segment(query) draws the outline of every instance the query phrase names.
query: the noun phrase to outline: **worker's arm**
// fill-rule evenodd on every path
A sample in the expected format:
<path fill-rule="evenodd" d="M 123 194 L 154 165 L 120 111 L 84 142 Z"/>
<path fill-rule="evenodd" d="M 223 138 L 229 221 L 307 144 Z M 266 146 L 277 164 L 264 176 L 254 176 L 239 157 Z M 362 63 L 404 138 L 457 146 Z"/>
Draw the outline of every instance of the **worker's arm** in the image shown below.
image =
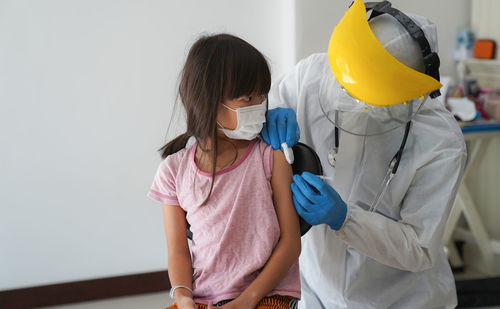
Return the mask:
<path fill-rule="evenodd" d="M 186 223 L 185 212 L 177 205 L 172 205 L 162 204 L 163 208 L 165 227 L 168 249 L 168 273 L 172 287 L 181 285 L 187 287 L 192 290 L 192 263 L 187 240 Z M 189 290 L 183 288 L 179 288 L 174 291 L 174 298 L 179 309 L 184 308 L 194 309 L 197 308 L 193 300 L 193 296 Z"/>
<path fill-rule="evenodd" d="M 466 159 L 466 152 L 457 152 L 453 153 L 443 153 L 427 164 L 417 170 L 402 204 L 399 221 L 395 221 L 380 214 L 366 211 L 355 204 L 348 204 L 349 215 L 343 228 L 336 233 L 351 247 L 381 263 L 398 269 L 416 272 L 431 268 L 434 264 L 440 248 L 446 222 L 454 200 L 459 185 Z"/>
<path fill-rule="evenodd" d="M 244 290 L 240 296 L 222 308 L 255 308 L 258 302 L 276 287 L 287 273 L 292 265 L 297 262 L 301 249 L 299 218 L 293 205 L 290 185 L 292 178 L 292 171 L 291 166 L 287 163 L 283 153 L 279 150 L 275 150 L 273 154 L 273 166 L 271 180 L 273 195 L 273 200 L 280 228 L 280 238 L 270 257 L 260 273 L 254 281 Z"/>

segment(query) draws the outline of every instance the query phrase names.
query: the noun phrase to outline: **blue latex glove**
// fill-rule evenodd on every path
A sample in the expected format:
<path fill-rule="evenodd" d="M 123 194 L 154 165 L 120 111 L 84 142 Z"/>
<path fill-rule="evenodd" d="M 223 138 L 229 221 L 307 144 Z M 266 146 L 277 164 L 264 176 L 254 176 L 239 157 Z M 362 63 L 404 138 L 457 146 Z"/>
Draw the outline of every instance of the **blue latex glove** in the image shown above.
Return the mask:
<path fill-rule="evenodd" d="M 340 196 L 332 187 L 316 176 L 308 172 L 304 172 L 301 176 L 297 174 L 293 176 L 293 181 L 291 187 L 293 194 L 293 201 L 298 214 L 311 225 L 326 224 L 330 226 L 333 230 L 339 230 L 342 226 L 346 218 L 347 212 L 347 206 Z"/>
<path fill-rule="evenodd" d="M 261 134 L 265 142 L 273 147 L 273 149 L 277 149 L 281 148 L 281 144 L 285 142 L 287 143 L 288 147 L 292 147 L 299 141 L 300 133 L 295 113 L 292 108 L 276 108 L 268 111 L 267 114 L 267 121 L 264 125 Z"/>

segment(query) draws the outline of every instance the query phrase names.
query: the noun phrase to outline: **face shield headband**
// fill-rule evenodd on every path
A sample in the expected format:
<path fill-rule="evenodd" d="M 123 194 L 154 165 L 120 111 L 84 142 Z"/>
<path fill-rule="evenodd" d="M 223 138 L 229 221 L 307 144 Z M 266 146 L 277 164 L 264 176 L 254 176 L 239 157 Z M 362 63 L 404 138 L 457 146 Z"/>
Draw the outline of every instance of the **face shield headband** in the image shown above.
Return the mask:
<path fill-rule="evenodd" d="M 403 13 L 395 8 L 392 7 L 390 1 L 384 1 L 380 2 L 369 2 L 365 3 L 366 11 L 373 10 L 368 20 L 369 21 L 374 18 L 385 13 L 392 16 L 407 30 L 410 35 L 418 44 L 422 53 L 425 70 L 424 74 L 428 75 L 438 81 L 440 80 L 440 76 L 439 72 L 440 62 L 439 56 L 434 52 L 432 52 L 430 45 L 423 31 L 413 20 Z M 435 98 L 441 95 L 439 89 L 430 93 L 430 98 Z M 353 2 L 350 6 L 352 6 Z"/>

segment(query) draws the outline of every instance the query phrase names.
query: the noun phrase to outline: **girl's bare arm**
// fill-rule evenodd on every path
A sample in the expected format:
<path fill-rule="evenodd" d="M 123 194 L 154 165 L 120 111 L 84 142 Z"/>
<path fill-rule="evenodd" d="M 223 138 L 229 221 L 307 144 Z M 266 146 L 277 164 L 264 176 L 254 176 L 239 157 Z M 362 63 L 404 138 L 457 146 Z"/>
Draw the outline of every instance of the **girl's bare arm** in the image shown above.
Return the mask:
<path fill-rule="evenodd" d="M 163 210 L 168 250 L 168 272 L 172 288 L 173 287 L 179 285 L 186 286 L 192 290 L 192 263 L 187 240 L 185 212 L 178 206 L 163 204 Z M 192 303 L 194 309 L 191 292 L 183 288 L 179 288 L 174 291 L 174 296 L 178 305 L 185 303 Z"/>
<path fill-rule="evenodd" d="M 286 161 L 284 154 L 279 150 L 275 150 L 273 156 L 273 166 L 271 182 L 273 193 L 273 200 L 279 223 L 280 229 L 280 239 L 272 254 L 261 272 L 257 277 L 243 292 L 240 296 L 230 303 L 228 307 L 243 308 L 254 308 L 260 300 L 276 287 L 299 257 L 301 249 L 299 218 L 294 207 L 292 197 L 290 186 L 293 174 L 291 167 Z"/>

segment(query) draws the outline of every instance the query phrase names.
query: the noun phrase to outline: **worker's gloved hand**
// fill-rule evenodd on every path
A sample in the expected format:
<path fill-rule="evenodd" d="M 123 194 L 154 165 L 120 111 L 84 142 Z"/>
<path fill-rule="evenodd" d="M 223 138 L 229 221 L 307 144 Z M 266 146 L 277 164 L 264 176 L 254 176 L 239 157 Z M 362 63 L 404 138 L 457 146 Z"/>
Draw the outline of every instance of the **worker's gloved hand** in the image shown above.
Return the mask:
<path fill-rule="evenodd" d="M 285 141 L 288 147 L 292 147 L 299 141 L 300 133 L 295 113 L 292 108 L 277 108 L 267 111 L 267 122 L 265 123 L 261 132 L 264 141 L 274 149 L 283 149 L 281 146 Z"/>
<path fill-rule="evenodd" d="M 301 176 L 297 174 L 293 176 L 293 180 L 291 187 L 293 194 L 293 201 L 298 214 L 311 225 L 326 224 L 330 226 L 333 230 L 339 230 L 342 226 L 346 218 L 347 212 L 347 207 L 345 203 L 335 190 L 321 179 L 314 175 L 308 172 L 304 172 Z"/>

